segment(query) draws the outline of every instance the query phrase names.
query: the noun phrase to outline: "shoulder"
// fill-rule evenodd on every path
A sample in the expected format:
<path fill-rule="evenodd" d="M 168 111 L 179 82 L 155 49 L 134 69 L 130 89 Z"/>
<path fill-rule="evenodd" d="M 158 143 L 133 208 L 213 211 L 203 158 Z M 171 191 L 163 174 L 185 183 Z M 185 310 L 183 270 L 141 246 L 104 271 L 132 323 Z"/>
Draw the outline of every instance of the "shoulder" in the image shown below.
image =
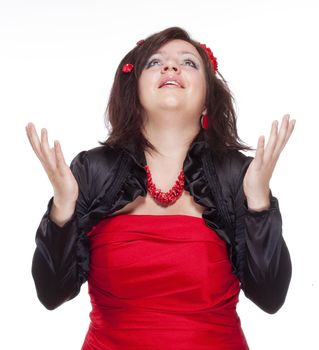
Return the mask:
<path fill-rule="evenodd" d="M 114 166 L 123 150 L 118 147 L 104 146 L 99 146 L 87 150 L 83 150 L 76 154 L 71 163 L 72 164 L 79 163 L 88 167 L 104 167 L 111 168 Z"/>
<path fill-rule="evenodd" d="M 87 150 L 83 150 L 76 154 L 76 155 L 71 162 L 70 168 L 76 179 L 80 188 L 80 194 L 78 202 L 78 206 L 83 214 L 87 211 L 93 201 L 104 192 L 107 187 L 111 184 L 118 169 L 118 161 L 121 157 L 122 149 L 118 148 L 113 148 L 109 146 L 99 146 Z"/>
<path fill-rule="evenodd" d="M 240 151 L 235 150 L 231 150 L 221 155 L 212 154 L 213 159 L 215 166 L 216 172 L 221 183 L 225 185 L 230 186 L 234 191 L 238 190 L 238 186 L 240 186 L 247 170 L 249 165 L 254 158 L 246 155 Z"/>
<path fill-rule="evenodd" d="M 250 162 L 253 160 L 253 157 L 245 155 L 245 154 L 240 151 L 234 150 L 230 150 L 221 155 L 216 154 L 212 153 L 212 155 L 215 165 L 222 170 L 227 172 L 231 171 L 236 173 L 242 171 L 243 167 L 244 168 L 251 163 Z"/>
<path fill-rule="evenodd" d="M 105 163 L 112 164 L 117 161 L 118 157 L 122 154 L 122 149 L 118 147 L 104 146 L 99 146 L 90 149 L 85 152 L 87 152 L 87 156 L 90 163 Z"/>
<path fill-rule="evenodd" d="M 96 184 L 103 183 L 114 173 L 117 168 L 117 163 L 123 150 L 118 147 L 114 148 L 109 146 L 99 146 L 87 150 L 83 150 L 76 154 L 76 155 L 72 160 L 70 166 L 72 172 L 76 175 L 78 179 L 84 179 L 91 184 L 98 183 Z"/>

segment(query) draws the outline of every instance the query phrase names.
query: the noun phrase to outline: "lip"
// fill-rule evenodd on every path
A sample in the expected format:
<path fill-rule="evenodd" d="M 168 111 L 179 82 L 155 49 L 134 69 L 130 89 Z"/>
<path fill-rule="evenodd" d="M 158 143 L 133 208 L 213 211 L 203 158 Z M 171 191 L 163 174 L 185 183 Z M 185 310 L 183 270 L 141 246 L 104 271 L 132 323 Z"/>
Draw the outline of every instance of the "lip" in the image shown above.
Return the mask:
<path fill-rule="evenodd" d="M 182 81 L 179 77 L 175 76 L 165 76 L 160 80 L 159 87 L 157 88 L 168 87 L 173 88 L 171 87 L 180 88 L 184 88 L 184 85 Z M 176 85 L 172 85 L 162 86 L 168 81 L 174 81 L 178 83 L 179 85 L 179 87 L 175 86 Z"/>

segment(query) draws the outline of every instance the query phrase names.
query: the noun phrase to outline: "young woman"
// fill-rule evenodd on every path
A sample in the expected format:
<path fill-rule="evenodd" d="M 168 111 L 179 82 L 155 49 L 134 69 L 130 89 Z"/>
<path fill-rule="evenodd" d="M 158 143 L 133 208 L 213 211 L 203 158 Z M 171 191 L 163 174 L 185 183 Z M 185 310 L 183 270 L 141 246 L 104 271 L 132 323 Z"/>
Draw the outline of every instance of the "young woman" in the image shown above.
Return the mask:
<path fill-rule="evenodd" d="M 284 115 L 279 130 L 277 121 L 273 122 L 267 145 L 262 135 L 258 141 L 255 157 L 249 157 L 240 152 L 251 148 L 244 145 L 238 136 L 232 95 L 218 68 L 217 59 L 207 46 L 194 40 L 181 28 L 171 27 L 142 40 L 121 60 L 117 70 L 106 113 L 111 128 L 108 138 L 97 147 L 79 152 L 68 167 L 58 142 L 50 149 L 46 128 L 42 129 L 40 140 L 32 123 L 25 128 L 33 149 L 47 173 L 55 191 L 36 233 L 36 248 L 32 264 L 32 272 L 39 299 L 50 311 L 79 294 L 82 283 L 87 281 L 92 305 L 91 322 L 82 349 L 199 349 L 242 350 L 249 349 L 236 310 L 240 288 L 250 300 L 266 312 L 275 313 L 284 303 L 291 277 L 291 261 L 282 233 L 282 222 L 277 199 L 271 193 L 269 183 L 278 159 L 294 128 L 295 121 Z"/>

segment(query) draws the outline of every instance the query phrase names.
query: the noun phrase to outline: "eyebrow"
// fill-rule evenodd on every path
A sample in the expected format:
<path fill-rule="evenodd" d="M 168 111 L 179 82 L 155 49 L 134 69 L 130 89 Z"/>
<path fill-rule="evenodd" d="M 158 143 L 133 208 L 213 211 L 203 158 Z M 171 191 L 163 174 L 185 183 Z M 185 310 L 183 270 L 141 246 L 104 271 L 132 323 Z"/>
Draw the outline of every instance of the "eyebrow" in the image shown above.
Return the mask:
<path fill-rule="evenodd" d="M 189 54 L 195 57 L 199 60 L 200 60 L 199 57 L 191 52 L 187 51 L 178 51 L 179 54 Z M 158 51 L 156 52 L 152 55 L 157 54 L 164 54 L 165 56 L 165 51 Z"/>

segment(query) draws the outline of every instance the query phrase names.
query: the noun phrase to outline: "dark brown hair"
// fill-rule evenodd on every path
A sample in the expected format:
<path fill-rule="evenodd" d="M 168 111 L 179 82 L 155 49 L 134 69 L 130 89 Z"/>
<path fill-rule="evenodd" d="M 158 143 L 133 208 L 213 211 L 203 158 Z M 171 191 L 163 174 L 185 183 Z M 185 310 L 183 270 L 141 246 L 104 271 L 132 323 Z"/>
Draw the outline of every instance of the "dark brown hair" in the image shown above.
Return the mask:
<path fill-rule="evenodd" d="M 234 108 L 234 99 L 228 87 L 227 83 L 219 71 L 215 73 L 212 68 L 212 64 L 205 50 L 201 47 L 199 42 L 193 40 L 185 30 L 179 27 L 171 27 L 149 36 L 145 40 L 141 45 L 137 45 L 123 57 L 117 68 L 107 107 L 105 113 L 105 118 L 106 126 L 109 131 L 109 135 L 106 141 L 102 142 L 99 141 L 100 145 L 123 146 L 133 142 L 136 146 L 143 150 L 148 148 L 157 151 L 155 147 L 145 138 L 142 132 L 143 125 L 142 112 L 142 107 L 139 100 L 138 91 L 138 80 L 150 56 L 158 50 L 161 46 L 170 41 L 176 39 L 180 39 L 190 43 L 196 48 L 204 63 L 206 82 L 206 103 L 207 113 L 209 120 L 209 128 L 204 130 L 208 136 L 208 142 L 212 150 L 219 153 L 222 153 L 228 150 L 251 150 L 251 148 L 243 143 L 238 136 L 236 124 L 236 114 Z M 122 72 L 122 66 L 128 62 L 134 65 L 133 71 L 128 74 Z"/>

